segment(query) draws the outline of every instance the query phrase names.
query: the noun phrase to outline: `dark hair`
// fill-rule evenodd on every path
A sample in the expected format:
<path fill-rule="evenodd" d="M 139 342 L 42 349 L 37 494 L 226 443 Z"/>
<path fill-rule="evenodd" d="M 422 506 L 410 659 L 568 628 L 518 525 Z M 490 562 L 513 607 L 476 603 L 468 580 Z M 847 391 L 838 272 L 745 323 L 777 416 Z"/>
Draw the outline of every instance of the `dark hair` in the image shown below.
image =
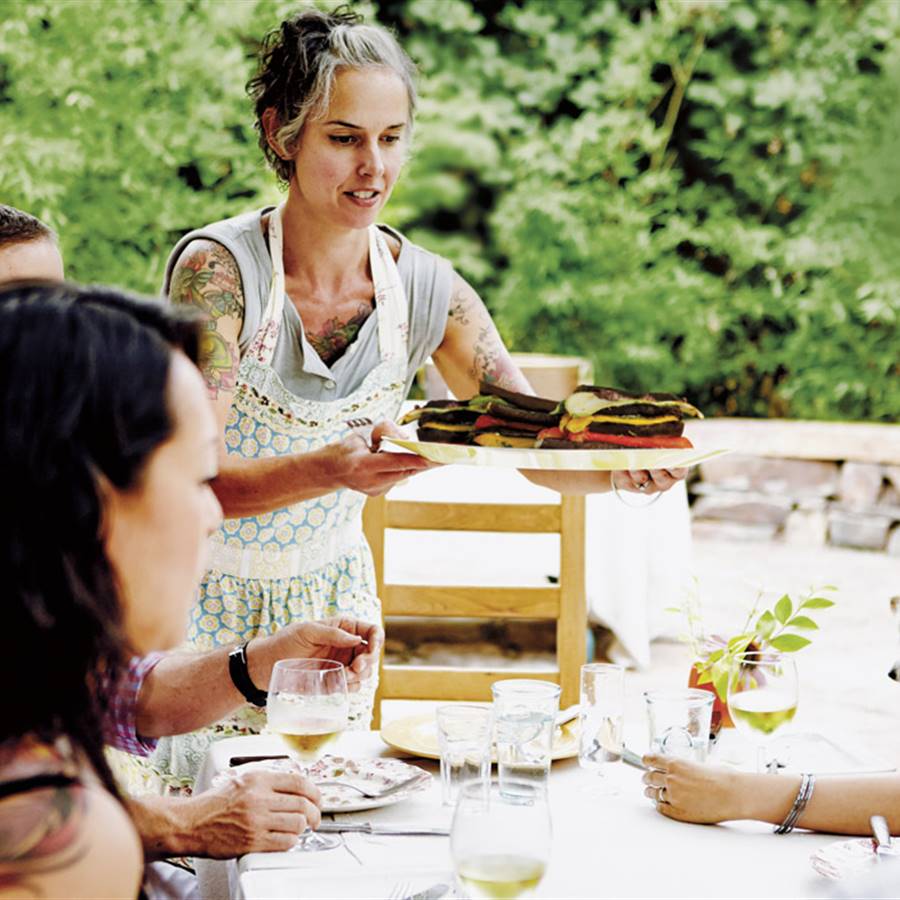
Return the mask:
<path fill-rule="evenodd" d="M 40 239 L 47 239 L 57 242 L 56 234 L 46 225 L 37 218 L 23 211 L 11 206 L 0 204 L 0 247 L 7 245 L 27 242 Z"/>
<path fill-rule="evenodd" d="M 293 174 L 294 162 L 283 158 L 268 144 L 262 115 L 271 108 L 276 111 L 279 124 L 277 139 L 286 152 L 292 152 L 307 119 L 326 111 L 336 73 L 342 68 L 386 67 L 395 72 L 406 85 L 411 120 L 416 107 L 415 66 L 390 31 L 380 26 L 364 24 L 363 18 L 345 5 L 330 12 L 308 9 L 293 15 L 267 34 L 261 44 L 257 74 L 247 82 L 247 90 L 254 102 L 260 146 L 270 165 L 282 182 L 289 182 Z"/>
<path fill-rule="evenodd" d="M 0 659 L 0 684 L 5 685 L 0 743 L 32 733 L 49 742 L 63 735 L 83 751 L 110 792 L 117 794 L 102 751 L 102 713 L 123 664 L 131 652 L 123 633 L 119 591 L 103 542 L 103 506 L 99 476 L 123 491 L 138 483 L 150 455 L 173 431 L 166 390 L 175 347 L 197 362 L 200 328 L 183 307 L 168 307 L 109 289 L 48 282 L 15 284 L 0 290 L 0 466 L 4 481 L 3 509 L 0 518 L 0 567 L 4 580 L 4 647 Z"/>

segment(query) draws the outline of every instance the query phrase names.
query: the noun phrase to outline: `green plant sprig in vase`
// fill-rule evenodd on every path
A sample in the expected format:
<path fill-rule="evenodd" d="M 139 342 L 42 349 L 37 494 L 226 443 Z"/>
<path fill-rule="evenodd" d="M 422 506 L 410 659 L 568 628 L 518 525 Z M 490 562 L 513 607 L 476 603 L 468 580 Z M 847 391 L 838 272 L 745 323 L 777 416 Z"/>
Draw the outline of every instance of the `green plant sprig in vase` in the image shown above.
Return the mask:
<path fill-rule="evenodd" d="M 733 727 L 726 701 L 729 683 L 738 673 L 742 661 L 746 662 L 748 654 L 758 654 L 762 660 L 766 655 L 798 652 L 811 643 L 811 638 L 804 635 L 818 630 L 819 626 L 808 613 L 833 607 L 835 601 L 823 595 L 838 590 L 833 585 L 812 589 L 795 600 L 787 593 L 783 594 L 772 607 L 760 611 L 759 607 L 763 594 L 759 594 L 739 634 L 726 638 L 716 634 L 705 636 L 697 630 L 702 626 L 697 599 L 692 597 L 681 609 L 688 621 L 689 633 L 686 639 L 692 648 L 694 659 L 689 678 L 689 686 L 711 690 L 716 696 L 713 715 L 712 733 L 717 733 L 721 727 Z"/>

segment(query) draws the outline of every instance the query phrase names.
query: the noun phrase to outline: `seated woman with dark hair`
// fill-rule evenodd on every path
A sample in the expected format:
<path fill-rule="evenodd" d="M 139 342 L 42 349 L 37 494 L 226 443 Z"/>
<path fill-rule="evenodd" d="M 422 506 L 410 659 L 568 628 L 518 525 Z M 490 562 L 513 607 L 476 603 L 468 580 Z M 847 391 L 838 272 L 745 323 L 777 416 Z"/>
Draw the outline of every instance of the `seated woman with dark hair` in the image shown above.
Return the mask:
<path fill-rule="evenodd" d="M 132 654 L 173 647 L 183 640 L 190 605 L 205 564 L 207 541 L 222 513 L 209 484 L 217 472 L 217 428 L 197 363 L 200 329 L 190 316 L 110 290 L 45 284 L 0 289 L 0 470 L 4 475 L 3 515 L 0 519 L 0 569 L 5 573 L 4 646 L 0 658 L 0 681 L 5 687 L 0 736 L 0 894 L 64 897 L 126 897 L 139 893 L 143 863 L 141 844 L 104 759 L 101 723 L 109 689 Z M 308 802 L 310 820 L 319 820 L 314 804 Z"/>

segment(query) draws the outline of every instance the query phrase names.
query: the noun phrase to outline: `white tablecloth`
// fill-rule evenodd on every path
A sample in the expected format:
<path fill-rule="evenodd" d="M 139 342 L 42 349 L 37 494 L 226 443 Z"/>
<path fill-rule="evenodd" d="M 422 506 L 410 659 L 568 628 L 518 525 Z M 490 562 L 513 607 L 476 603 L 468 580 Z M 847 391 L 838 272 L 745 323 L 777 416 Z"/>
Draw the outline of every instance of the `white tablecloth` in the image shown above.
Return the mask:
<path fill-rule="evenodd" d="M 642 794 L 639 772 L 620 764 L 610 771 L 620 790 L 616 796 L 596 797 L 591 794 L 592 775 L 581 770 L 574 759 L 553 764 L 550 792 L 554 834 L 551 862 L 537 896 L 548 898 L 620 897 L 625 898 L 816 898 L 833 896 L 833 885 L 811 870 L 809 855 L 833 838 L 816 834 L 773 835 L 770 826 L 747 822 L 705 827 L 678 823 L 660 816 Z M 236 862 L 205 864 L 201 896 L 214 900 L 227 896 L 243 898 L 385 897 L 389 886 L 403 880 L 421 885 L 450 878 L 449 840 L 444 837 L 375 837 L 347 834 L 342 848 L 322 853 L 249 854 Z M 401 824 L 443 825 L 450 821 L 450 812 L 441 806 L 438 778 L 428 791 L 395 806 L 346 816 L 351 820 Z M 200 777 L 201 787 L 235 755 L 283 752 L 277 737 L 258 736 L 223 740 L 213 746 Z M 396 754 L 383 744 L 376 732 L 344 734 L 334 752 L 367 757 Z M 410 760 L 436 773 L 436 764 L 421 760 Z M 209 882 L 209 870 L 218 870 L 219 881 Z"/>
<path fill-rule="evenodd" d="M 591 495 L 586 498 L 586 585 L 590 619 L 613 630 L 618 642 L 611 653 L 616 660 L 648 667 L 651 639 L 671 633 L 678 623 L 665 609 L 682 602 L 692 569 L 690 521 L 686 490 L 681 484 L 647 507 L 642 496 L 628 495 L 629 507 L 612 493 Z M 388 582 L 547 585 L 547 575 L 558 575 L 558 539 L 551 535 L 442 533 L 437 540 L 433 533 L 389 532 L 386 545 L 386 574 Z M 424 472 L 391 491 L 390 498 L 466 502 L 558 502 L 558 494 L 532 484 L 515 470 L 456 465 Z"/>

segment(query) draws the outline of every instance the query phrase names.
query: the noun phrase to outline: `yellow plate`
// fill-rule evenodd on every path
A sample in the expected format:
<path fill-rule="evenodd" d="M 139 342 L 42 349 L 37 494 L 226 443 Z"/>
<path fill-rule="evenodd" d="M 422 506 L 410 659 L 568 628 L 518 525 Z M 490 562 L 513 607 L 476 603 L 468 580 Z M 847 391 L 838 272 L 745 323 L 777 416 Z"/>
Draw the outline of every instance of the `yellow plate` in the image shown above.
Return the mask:
<path fill-rule="evenodd" d="M 623 449 L 615 450 L 531 449 L 484 447 L 476 445 L 450 444 L 391 438 L 383 438 L 383 443 L 407 450 L 434 462 L 445 464 L 458 464 L 523 469 L 601 471 L 635 470 L 690 467 L 714 457 L 729 453 L 731 449 Z"/>
<path fill-rule="evenodd" d="M 436 760 L 440 758 L 436 725 L 434 712 L 397 719 L 388 723 L 380 730 L 381 737 L 388 745 L 416 756 Z M 553 740 L 552 759 L 556 760 L 576 757 L 578 753 L 578 721 L 575 719 L 556 729 Z"/>

